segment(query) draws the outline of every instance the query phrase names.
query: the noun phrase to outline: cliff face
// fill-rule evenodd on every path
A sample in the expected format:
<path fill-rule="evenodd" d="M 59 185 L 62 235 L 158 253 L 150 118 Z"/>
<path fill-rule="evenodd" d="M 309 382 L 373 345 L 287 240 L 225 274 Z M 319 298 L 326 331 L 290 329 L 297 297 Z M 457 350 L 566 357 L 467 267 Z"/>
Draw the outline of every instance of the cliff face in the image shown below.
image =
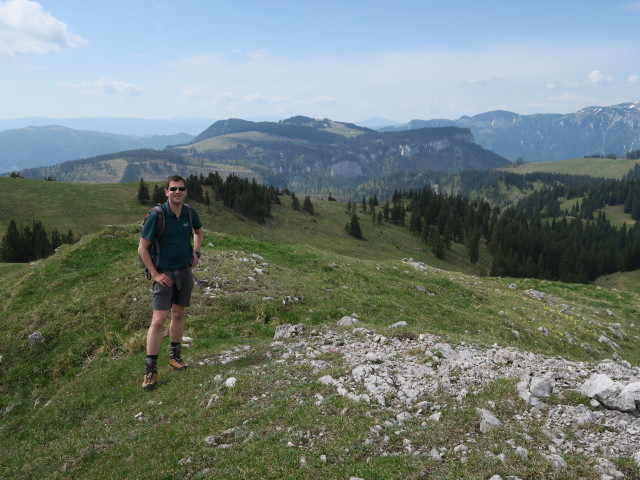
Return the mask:
<path fill-rule="evenodd" d="M 382 131 L 395 131 L 431 127 L 455 126 L 469 128 L 479 145 L 512 160 L 522 158 L 527 161 L 559 160 L 593 154 L 603 154 L 614 153 L 618 156 L 624 156 L 626 152 L 640 148 L 640 102 L 634 102 L 605 107 L 590 107 L 571 114 L 549 114 L 519 115 L 515 113 L 502 111 L 488 112 L 471 117 L 465 116 L 457 120 L 414 120 L 403 126 L 382 129 Z"/>
<path fill-rule="evenodd" d="M 420 172 L 431 170 L 446 172 L 456 172 L 464 170 L 486 170 L 505 165 L 506 159 L 479 146 L 475 141 L 471 129 L 455 127 L 423 128 L 396 132 L 379 132 L 325 119 L 320 121 L 301 117 L 295 117 L 278 123 L 268 122 L 223 121 L 217 122 L 196 138 L 189 147 L 211 160 L 222 163 L 229 160 L 232 155 L 235 163 L 259 167 L 273 172 L 288 186 L 295 188 L 308 187 L 354 186 L 379 176 L 399 172 Z M 222 151 L 215 151 L 215 143 L 233 144 L 233 148 Z"/>

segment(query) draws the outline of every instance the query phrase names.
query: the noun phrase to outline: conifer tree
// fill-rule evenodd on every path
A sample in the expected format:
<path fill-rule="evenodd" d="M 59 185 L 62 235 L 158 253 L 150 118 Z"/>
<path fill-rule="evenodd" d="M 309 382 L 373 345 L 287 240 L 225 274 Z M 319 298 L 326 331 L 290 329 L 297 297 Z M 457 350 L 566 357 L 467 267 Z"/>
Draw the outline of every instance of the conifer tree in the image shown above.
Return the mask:
<path fill-rule="evenodd" d="M 471 263 L 475 265 L 479 259 L 479 249 L 480 233 L 478 228 L 475 228 L 472 233 L 468 240 L 468 255 Z"/>
<path fill-rule="evenodd" d="M 301 207 L 299 200 L 296 196 L 292 191 L 291 195 L 292 203 L 292 208 L 297 211 L 298 211 L 302 208 Z"/>
<path fill-rule="evenodd" d="M 347 223 L 347 232 L 352 236 L 358 239 L 363 239 L 363 237 L 357 214 L 352 214 L 351 222 Z"/>
<path fill-rule="evenodd" d="M 312 215 L 313 215 L 314 211 L 313 210 L 313 205 L 311 201 L 310 195 L 306 195 L 304 200 L 303 203 L 302 209 Z"/>
<path fill-rule="evenodd" d="M 143 205 L 147 204 L 150 200 L 149 190 L 142 177 L 140 179 L 138 191 L 137 196 L 139 203 Z"/>
<path fill-rule="evenodd" d="M 437 258 L 442 259 L 443 259 L 444 255 L 444 242 L 442 236 L 438 235 L 437 236 L 432 245 L 432 252 Z"/>
<path fill-rule="evenodd" d="M 12 219 L 9 224 L 6 233 L 0 242 L 0 260 L 4 262 L 18 262 L 21 255 L 20 249 L 22 248 L 20 234 L 17 227 L 16 222 Z"/>
<path fill-rule="evenodd" d="M 164 203 L 166 200 L 166 196 L 163 188 L 157 184 L 155 184 L 152 196 L 152 204 Z"/>

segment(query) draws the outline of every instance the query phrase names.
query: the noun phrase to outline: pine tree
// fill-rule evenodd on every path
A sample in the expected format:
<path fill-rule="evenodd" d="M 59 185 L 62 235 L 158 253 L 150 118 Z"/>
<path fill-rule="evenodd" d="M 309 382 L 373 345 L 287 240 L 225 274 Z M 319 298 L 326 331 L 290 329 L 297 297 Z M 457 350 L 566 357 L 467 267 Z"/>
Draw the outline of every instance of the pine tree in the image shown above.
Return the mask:
<path fill-rule="evenodd" d="M 142 177 L 140 179 L 137 197 L 138 201 L 143 205 L 148 203 L 150 200 L 149 190 Z"/>
<path fill-rule="evenodd" d="M 299 200 L 296 196 L 292 191 L 291 195 L 292 203 L 292 208 L 297 211 L 298 211 L 302 208 L 301 207 Z"/>
<path fill-rule="evenodd" d="M 471 263 L 475 265 L 479 259 L 479 249 L 480 233 L 478 229 L 479 228 L 475 228 L 472 233 L 468 241 L 468 253 Z"/>
<path fill-rule="evenodd" d="M 350 235 L 358 239 L 363 239 L 361 228 L 359 224 L 358 218 L 357 214 L 353 214 L 352 219 L 351 217 L 351 222 L 347 224 L 347 230 Z"/>
<path fill-rule="evenodd" d="M 303 203 L 302 209 L 312 215 L 313 215 L 314 211 L 313 210 L 313 205 L 312 203 L 309 195 L 307 195 L 304 200 Z"/>
<path fill-rule="evenodd" d="M 164 203 L 166 200 L 166 195 L 163 188 L 157 184 L 155 184 L 152 196 L 152 204 L 155 205 L 159 203 Z"/>
<path fill-rule="evenodd" d="M 437 258 L 442 259 L 443 259 L 444 255 L 444 242 L 442 236 L 438 235 L 433 244 L 432 245 L 432 252 Z"/>
<path fill-rule="evenodd" d="M 0 243 L 0 260 L 3 262 L 18 262 L 21 255 L 20 249 L 21 251 L 22 245 L 20 235 L 15 221 L 12 219 L 9 224 L 7 230 Z"/>

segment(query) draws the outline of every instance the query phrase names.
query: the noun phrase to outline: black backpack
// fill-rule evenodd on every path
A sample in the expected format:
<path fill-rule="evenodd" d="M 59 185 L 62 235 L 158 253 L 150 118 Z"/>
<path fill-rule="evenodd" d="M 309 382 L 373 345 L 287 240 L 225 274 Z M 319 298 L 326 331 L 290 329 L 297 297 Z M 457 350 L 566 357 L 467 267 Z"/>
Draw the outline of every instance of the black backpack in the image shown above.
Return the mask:
<path fill-rule="evenodd" d="M 163 235 L 165 223 L 164 214 L 162 207 L 162 204 L 158 203 L 148 212 L 142 223 L 143 228 L 151 213 L 156 212 L 156 222 L 153 240 L 150 246 L 149 250 L 154 266 L 158 267 L 160 259 L 160 251 L 159 238 Z M 188 215 L 189 223 L 192 231 L 193 229 L 193 207 L 186 203 L 182 204 L 186 207 Z M 148 279 L 152 278 L 150 273 L 138 255 L 138 261 L 144 269 L 145 274 Z"/>

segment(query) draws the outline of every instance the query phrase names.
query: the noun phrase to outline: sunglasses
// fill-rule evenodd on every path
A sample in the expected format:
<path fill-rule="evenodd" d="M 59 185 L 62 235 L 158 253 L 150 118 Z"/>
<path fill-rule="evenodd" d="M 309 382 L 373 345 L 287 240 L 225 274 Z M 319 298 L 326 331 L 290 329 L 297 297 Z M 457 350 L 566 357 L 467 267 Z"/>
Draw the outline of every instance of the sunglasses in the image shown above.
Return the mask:
<path fill-rule="evenodd" d="M 173 192 L 177 191 L 177 190 L 182 192 L 185 191 L 186 191 L 186 187 L 169 187 L 168 190 Z"/>

